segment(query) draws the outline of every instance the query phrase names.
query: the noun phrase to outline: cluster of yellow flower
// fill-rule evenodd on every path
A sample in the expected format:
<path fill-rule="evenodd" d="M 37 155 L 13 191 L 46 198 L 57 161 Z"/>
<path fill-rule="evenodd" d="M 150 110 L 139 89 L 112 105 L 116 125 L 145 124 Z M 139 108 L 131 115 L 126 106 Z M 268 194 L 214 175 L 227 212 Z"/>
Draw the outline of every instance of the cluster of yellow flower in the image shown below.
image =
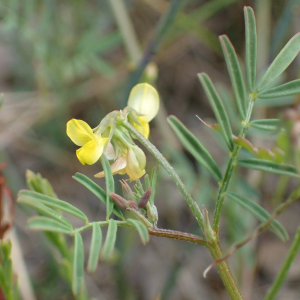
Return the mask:
<path fill-rule="evenodd" d="M 114 161 L 111 166 L 112 174 L 128 174 L 131 181 L 137 180 L 145 174 L 146 158 L 144 153 L 134 142 L 131 135 L 122 125 L 123 121 L 128 121 L 132 125 L 147 139 L 149 135 L 149 123 L 157 114 L 159 107 L 159 97 L 155 88 L 146 83 L 142 83 L 135 86 L 130 93 L 128 101 L 128 105 L 124 110 L 111 112 L 103 119 L 97 127 L 93 129 L 84 121 L 75 119 L 70 120 L 67 124 L 67 134 L 76 145 L 81 146 L 76 152 L 78 158 L 81 163 L 91 165 L 97 162 L 103 154 L 110 160 Z M 99 172 L 94 177 L 103 177 L 105 172 Z"/>

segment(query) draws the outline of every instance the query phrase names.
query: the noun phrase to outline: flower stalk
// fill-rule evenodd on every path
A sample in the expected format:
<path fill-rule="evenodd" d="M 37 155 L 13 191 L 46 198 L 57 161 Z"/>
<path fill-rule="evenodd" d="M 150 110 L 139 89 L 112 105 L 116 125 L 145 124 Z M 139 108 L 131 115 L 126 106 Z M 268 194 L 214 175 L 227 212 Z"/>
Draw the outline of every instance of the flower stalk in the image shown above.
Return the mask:
<path fill-rule="evenodd" d="M 127 130 L 136 136 L 136 137 L 148 150 L 159 162 L 164 168 L 170 176 L 182 194 L 184 198 L 189 206 L 199 225 L 204 232 L 203 220 L 203 216 L 198 205 L 193 199 L 178 175 L 173 168 L 169 163 L 153 144 L 135 129 L 132 125 L 125 121 L 123 125 Z"/>

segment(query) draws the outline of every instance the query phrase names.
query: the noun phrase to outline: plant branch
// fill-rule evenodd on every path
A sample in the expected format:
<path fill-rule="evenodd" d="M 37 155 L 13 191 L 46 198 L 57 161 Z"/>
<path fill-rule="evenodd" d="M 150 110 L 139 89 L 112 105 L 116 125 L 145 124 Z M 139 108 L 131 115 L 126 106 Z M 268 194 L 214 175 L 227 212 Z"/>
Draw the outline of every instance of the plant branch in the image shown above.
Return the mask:
<path fill-rule="evenodd" d="M 300 187 L 293 192 L 287 200 L 287 201 L 278 206 L 270 217 L 269 219 L 262 223 L 247 237 L 241 241 L 233 245 L 225 256 L 221 257 L 213 262 L 210 266 L 206 269 L 205 274 L 210 270 L 212 266 L 221 262 L 229 258 L 235 251 L 243 246 L 251 240 L 255 238 L 268 228 L 269 225 L 282 213 L 293 203 L 300 197 Z"/>
<path fill-rule="evenodd" d="M 236 165 L 236 162 L 241 146 L 239 146 L 235 145 L 229 161 L 227 165 L 226 171 L 219 189 L 214 215 L 213 228 L 214 231 L 218 234 L 221 215 L 221 213 L 223 206 L 225 198 L 225 193 L 227 190 L 232 174 L 233 171 Z M 255 95 L 250 94 L 249 101 L 246 118 L 242 123 L 242 128 L 239 137 L 245 137 L 248 127 L 253 109 L 254 104 L 255 100 Z"/>
<path fill-rule="evenodd" d="M 148 228 L 148 231 L 150 235 L 156 236 L 163 237 L 180 240 L 189 242 L 205 246 L 207 246 L 207 243 L 204 238 L 201 237 L 196 235 L 191 234 L 178 231 L 164 229 L 156 228 Z"/>
<path fill-rule="evenodd" d="M 204 233 L 203 220 L 203 216 L 198 205 L 192 198 L 185 186 L 178 175 L 173 168 L 169 163 L 153 144 L 136 130 L 132 125 L 127 122 L 123 122 L 123 126 L 130 132 L 136 136 L 136 137 L 160 163 L 170 176 L 182 194 L 187 203 L 201 228 Z"/>

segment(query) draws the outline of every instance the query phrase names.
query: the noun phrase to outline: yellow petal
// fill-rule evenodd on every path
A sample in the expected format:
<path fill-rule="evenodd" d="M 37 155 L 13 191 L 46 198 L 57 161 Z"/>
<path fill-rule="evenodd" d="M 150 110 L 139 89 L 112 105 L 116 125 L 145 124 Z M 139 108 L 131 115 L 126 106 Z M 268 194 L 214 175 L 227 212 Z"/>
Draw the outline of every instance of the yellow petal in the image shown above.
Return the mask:
<path fill-rule="evenodd" d="M 146 83 L 141 83 L 139 84 L 138 84 L 131 90 L 128 101 L 128 106 L 132 107 L 133 108 L 138 112 L 144 115 L 146 121 L 149 122 L 156 116 L 159 108 L 159 96 L 155 88 L 150 85 Z"/>
<path fill-rule="evenodd" d="M 126 173 L 126 170 L 125 170 L 127 163 L 126 158 L 125 156 L 121 156 L 110 166 L 112 171 L 112 174 L 120 174 L 122 175 Z M 105 176 L 104 171 L 103 171 L 94 175 L 95 177 L 100 178 L 104 177 Z"/>
<path fill-rule="evenodd" d="M 149 124 L 145 119 L 144 117 L 137 117 L 138 120 L 142 126 L 138 125 L 140 124 L 134 123 L 134 125 L 133 126 L 146 138 L 148 139 L 150 130 L 149 125 Z"/>
<path fill-rule="evenodd" d="M 105 156 L 106 156 L 108 160 L 112 160 L 115 159 L 115 152 L 112 144 L 109 142 L 107 145 L 105 152 Z"/>
<path fill-rule="evenodd" d="M 73 119 L 71 119 L 67 124 L 67 134 L 69 137 L 76 145 L 81 146 L 85 145 L 85 144 L 93 139 L 95 135 L 94 134 L 90 126 L 85 122 L 81 120 Z"/>
<path fill-rule="evenodd" d="M 130 178 L 131 181 L 134 181 L 138 179 L 144 175 L 145 173 L 146 158 L 144 152 L 138 147 L 136 146 L 129 149 L 127 155 L 127 161 L 126 172 Z"/>
<path fill-rule="evenodd" d="M 86 164 L 91 165 L 97 162 L 102 154 L 102 152 L 103 154 L 104 144 L 97 146 L 94 141 L 90 141 L 87 143 L 82 147 L 76 151 L 76 154 L 79 160 L 84 166 L 85 162 Z"/>

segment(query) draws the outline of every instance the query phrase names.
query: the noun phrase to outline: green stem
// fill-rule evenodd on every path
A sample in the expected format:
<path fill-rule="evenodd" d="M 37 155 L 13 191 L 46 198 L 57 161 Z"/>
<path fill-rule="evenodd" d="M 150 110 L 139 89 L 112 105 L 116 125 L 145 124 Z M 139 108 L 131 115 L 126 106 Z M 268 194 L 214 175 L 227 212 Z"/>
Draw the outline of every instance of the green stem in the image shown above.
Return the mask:
<path fill-rule="evenodd" d="M 226 171 L 221 184 L 217 198 L 216 206 L 214 214 L 213 229 L 214 231 L 218 233 L 219 229 L 219 225 L 221 216 L 221 213 L 223 206 L 225 198 L 225 193 L 227 190 L 232 174 L 233 171 L 236 165 L 236 162 L 241 146 L 234 145 L 234 149 L 232 153 L 231 152 L 231 157 L 227 165 Z M 255 100 L 255 96 L 251 95 L 250 94 L 249 104 L 247 110 L 246 118 L 242 123 L 242 128 L 239 137 L 245 137 L 248 127 L 253 109 L 254 104 Z"/>
<path fill-rule="evenodd" d="M 283 265 L 272 286 L 268 293 L 264 299 L 265 300 L 270 300 L 274 299 L 283 283 L 294 260 L 296 257 L 300 249 L 300 225 L 295 235 L 291 246 L 284 262 Z"/>
<path fill-rule="evenodd" d="M 238 288 L 237 287 L 233 277 L 226 261 L 224 260 L 222 261 L 216 265 L 226 289 L 232 300 L 243 300 Z M 216 242 L 208 246 L 208 248 L 214 260 L 217 260 L 223 257 L 223 255 L 222 251 L 220 247 L 219 241 L 216 241 Z"/>
<path fill-rule="evenodd" d="M 201 228 L 204 233 L 203 220 L 203 216 L 196 202 L 192 198 L 185 186 L 178 175 L 173 168 L 169 163 L 153 144 L 136 130 L 132 125 L 127 122 L 123 122 L 123 126 L 137 137 L 137 138 L 160 163 L 170 176 L 182 194 L 187 203 Z"/>

